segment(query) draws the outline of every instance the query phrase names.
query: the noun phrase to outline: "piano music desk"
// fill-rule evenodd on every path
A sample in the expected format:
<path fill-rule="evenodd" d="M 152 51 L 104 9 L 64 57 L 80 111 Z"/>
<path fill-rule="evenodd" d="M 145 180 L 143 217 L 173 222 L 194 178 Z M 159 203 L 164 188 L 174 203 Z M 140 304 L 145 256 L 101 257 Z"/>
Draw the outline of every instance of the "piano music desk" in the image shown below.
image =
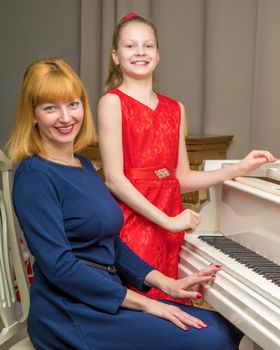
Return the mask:
<path fill-rule="evenodd" d="M 201 136 L 197 135 L 189 135 L 185 140 L 188 156 L 190 167 L 193 170 L 200 170 L 204 160 L 216 160 L 227 159 L 227 151 L 233 138 L 233 135 L 219 135 L 214 136 L 206 135 Z M 205 191 L 196 191 L 188 193 L 182 195 L 183 204 L 185 208 L 196 209 L 200 206 L 199 205 L 200 199 L 205 197 Z"/>

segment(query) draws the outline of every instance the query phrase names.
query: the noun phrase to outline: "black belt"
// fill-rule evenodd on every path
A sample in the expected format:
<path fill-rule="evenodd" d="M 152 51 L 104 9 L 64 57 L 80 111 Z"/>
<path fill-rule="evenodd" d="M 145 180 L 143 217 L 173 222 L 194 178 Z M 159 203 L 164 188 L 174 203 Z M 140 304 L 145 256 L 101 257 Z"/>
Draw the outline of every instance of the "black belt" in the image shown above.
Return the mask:
<path fill-rule="evenodd" d="M 118 272 L 116 267 L 113 265 L 105 265 L 97 263 L 83 259 L 78 259 L 81 261 L 85 263 L 86 265 L 98 268 L 99 269 L 106 271 L 112 274 L 116 274 Z"/>

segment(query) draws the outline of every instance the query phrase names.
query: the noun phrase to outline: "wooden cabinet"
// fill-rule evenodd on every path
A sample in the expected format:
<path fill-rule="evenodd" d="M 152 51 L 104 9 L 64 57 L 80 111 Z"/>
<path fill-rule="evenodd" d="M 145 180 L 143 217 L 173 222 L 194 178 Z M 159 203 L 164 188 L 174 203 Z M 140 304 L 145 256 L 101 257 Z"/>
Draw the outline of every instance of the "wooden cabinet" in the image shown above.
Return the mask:
<path fill-rule="evenodd" d="M 191 169 L 196 170 L 200 170 L 203 160 L 216 159 L 226 159 L 227 155 L 227 151 L 233 137 L 232 135 L 220 136 L 193 136 L 191 135 L 186 138 L 186 146 L 188 154 L 189 161 Z M 102 166 L 100 154 L 98 147 L 98 142 L 93 142 L 80 153 L 92 161 L 95 167 L 103 177 Z M 194 192 L 188 193 L 183 195 L 182 197 L 185 207 L 195 205 L 199 202 L 199 190 Z"/>
<path fill-rule="evenodd" d="M 101 159 L 99 150 L 98 146 L 98 142 L 94 142 L 88 146 L 81 152 L 80 153 L 84 156 L 93 161 L 100 161 L 101 163 Z"/>
<path fill-rule="evenodd" d="M 193 169 L 198 169 L 194 167 L 198 167 L 202 164 L 203 160 L 216 159 L 226 159 L 227 154 L 227 150 L 232 140 L 233 136 L 228 134 L 227 136 L 190 136 L 186 138 L 186 145 L 190 164 Z"/>
<path fill-rule="evenodd" d="M 94 142 L 88 146 L 79 153 L 91 160 L 95 168 L 103 178 L 103 174 L 102 167 L 101 158 L 98 146 L 98 142 Z"/>

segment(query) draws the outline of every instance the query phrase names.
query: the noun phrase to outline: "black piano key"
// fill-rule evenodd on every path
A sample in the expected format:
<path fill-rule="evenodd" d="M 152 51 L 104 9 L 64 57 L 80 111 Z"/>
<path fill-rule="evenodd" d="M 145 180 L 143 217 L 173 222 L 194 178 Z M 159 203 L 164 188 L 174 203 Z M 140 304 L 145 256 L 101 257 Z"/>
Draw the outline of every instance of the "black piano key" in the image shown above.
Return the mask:
<path fill-rule="evenodd" d="M 280 283 L 280 278 L 278 277 L 270 278 L 266 278 L 265 276 L 266 279 L 274 283 L 275 284 L 276 284 Z"/>
<path fill-rule="evenodd" d="M 261 266 L 260 268 L 264 271 L 266 271 L 272 273 L 280 273 L 280 267 L 268 266 L 268 265 L 266 266 Z"/>
<path fill-rule="evenodd" d="M 256 260 L 256 266 L 262 267 L 266 268 L 264 267 L 271 267 L 271 268 L 273 267 L 271 263 L 272 262 L 268 262 L 260 260 Z"/>
<path fill-rule="evenodd" d="M 231 252 L 247 253 L 248 254 L 249 252 L 245 250 L 238 247 L 220 247 L 220 249 L 223 249 L 228 251 Z"/>
<path fill-rule="evenodd" d="M 240 256 L 241 257 L 245 260 L 250 261 L 250 260 L 252 261 L 256 260 L 257 261 L 262 261 L 264 264 L 266 261 L 266 260 L 260 256 L 256 255 L 258 254 L 252 254 L 254 253 L 250 254 L 241 252 L 242 253 L 236 252 L 231 252 L 232 255 Z"/>
<path fill-rule="evenodd" d="M 244 264 L 243 260 L 242 263 L 243 264 L 251 269 L 256 268 L 256 262 L 247 262 Z"/>
<path fill-rule="evenodd" d="M 278 279 L 272 279 L 272 283 L 276 284 L 276 285 L 280 286 L 280 278 L 276 278 Z"/>
<path fill-rule="evenodd" d="M 273 277 L 277 277 L 279 276 L 280 278 L 280 274 L 279 270 L 278 272 L 272 272 L 266 271 L 262 269 L 258 269 L 257 271 L 256 269 L 256 272 L 261 274 L 265 276 L 266 276 L 267 279 L 269 279 Z"/>
<path fill-rule="evenodd" d="M 236 255 L 236 257 L 241 259 L 242 261 L 246 262 L 246 261 L 254 263 L 255 262 L 263 263 L 264 264 L 269 262 L 261 258 L 261 256 L 254 255 L 248 256 L 242 256 L 242 255 L 240 256 Z"/>
<path fill-rule="evenodd" d="M 259 257 L 250 258 L 241 256 L 237 256 L 237 258 L 241 259 L 244 263 L 245 264 L 249 263 L 247 264 L 254 266 L 258 265 L 262 265 L 265 266 L 266 264 L 259 259 L 257 258 Z"/>
<path fill-rule="evenodd" d="M 249 259 L 253 259 L 259 256 L 256 255 L 256 253 L 245 251 L 239 251 L 241 252 L 237 252 L 245 258 Z"/>
<path fill-rule="evenodd" d="M 267 272 L 265 275 L 269 278 L 280 278 L 280 273 L 279 272 L 275 273 L 272 272 L 272 273 Z"/>
<path fill-rule="evenodd" d="M 251 265 L 257 268 L 261 269 L 265 271 L 266 269 L 267 268 L 271 269 L 273 267 L 269 264 L 264 264 L 260 262 L 256 261 L 257 262 L 251 262 Z"/>
<path fill-rule="evenodd" d="M 253 270 L 253 271 L 260 275 L 263 275 L 264 276 L 266 272 L 264 271 L 260 268 L 255 267 L 251 269 Z"/>
<path fill-rule="evenodd" d="M 277 271 L 267 271 L 266 273 L 267 275 L 272 277 L 275 276 L 279 276 L 280 278 L 280 272 L 279 271 L 275 272 Z"/>

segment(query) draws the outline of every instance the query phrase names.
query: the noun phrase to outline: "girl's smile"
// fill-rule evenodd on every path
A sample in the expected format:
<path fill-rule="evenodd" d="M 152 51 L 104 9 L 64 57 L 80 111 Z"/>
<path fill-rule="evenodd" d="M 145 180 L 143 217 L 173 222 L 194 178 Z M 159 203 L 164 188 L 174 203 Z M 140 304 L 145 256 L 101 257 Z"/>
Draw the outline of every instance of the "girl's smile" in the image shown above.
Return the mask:
<path fill-rule="evenodd" d="M 159 60 L 159 55 L 155 35 L 151 27 L 143 23 L 130 23 L 123 27 L 120 33 L 120 37 L 117 50 L 113 51 L 113 59 L 116 64 L 119 65 L 124 77 L 132 77 L 136 78 L 145 77 L 152 77 L 153 72 L 157 65 Z"/>

